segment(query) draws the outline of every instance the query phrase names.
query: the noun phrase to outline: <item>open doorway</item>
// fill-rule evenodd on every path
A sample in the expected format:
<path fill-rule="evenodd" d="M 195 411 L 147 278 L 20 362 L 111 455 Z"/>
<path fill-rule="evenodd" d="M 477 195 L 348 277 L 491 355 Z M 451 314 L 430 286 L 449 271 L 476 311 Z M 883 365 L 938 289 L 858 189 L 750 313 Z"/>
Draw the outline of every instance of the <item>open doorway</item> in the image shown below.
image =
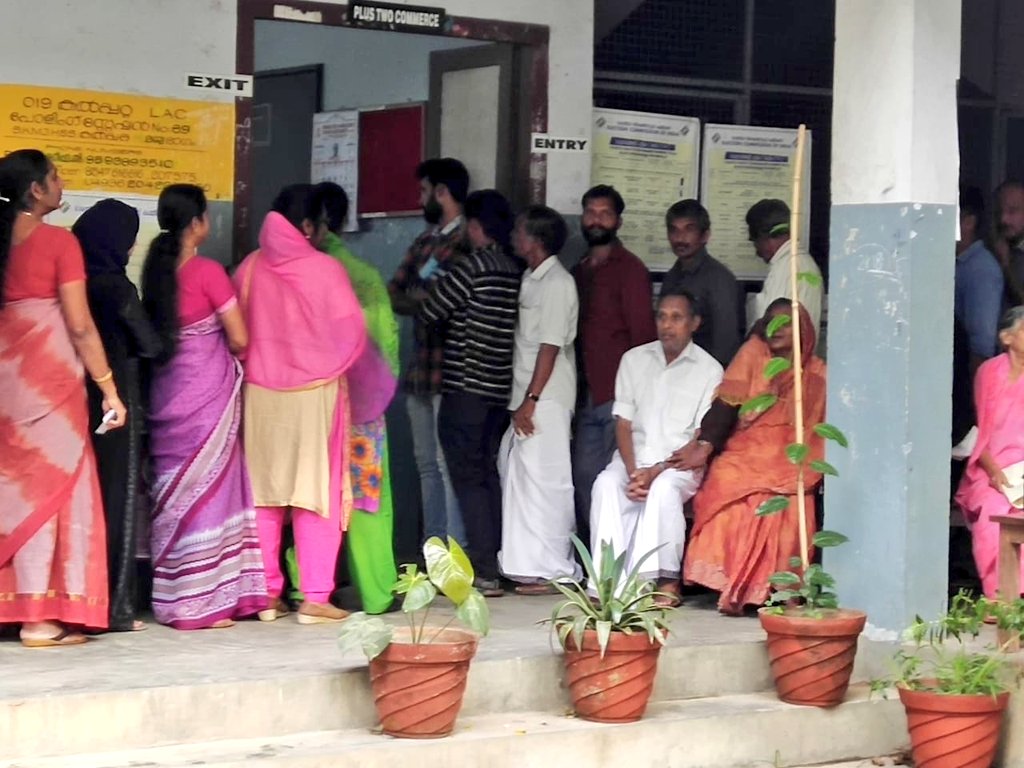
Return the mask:
<path fill-rule="evenodd" d="M 286 184 L 311 181 L 311 139 L 315 112 L 358 111 L 360 117 L 422 106 L 422 132 L 415 136 L 417 157 L 452 156 L 462 160 L 471 173 L 471 189 L 497 187 L 517 206 L 545 201 L 546 161 L 529 155 L 529 133 L 547 131 L 547 27 L 468 18 L 450 18 L 442 34 L 421 34 L 354 28 L 347 23 L 347 6 L 301 2 L 284 7 L 267 0 L 238 2 L 238 71 L 255 75 L 255 98 L 238 103 L 234 256 L 237 261 L 255 246 L 259 228 L 275 192 Z M 357 226 L 344 237 L 351 252 L 377 267 L 385 281 L 391 277 L 413 240 L 426 226 L 417 207 L 418 183 L 407 164 L 397 171 L 385 151 L 370 168 L 360 158 L 357 190 L 346 189 L 360 213 Z M 415 557 L 418 551 L 420 518 L 419 484 L 403 397 L 399 394 L 387 413 L 395 520 L 395 550 L 401 562 Z M 383 184 L 395 191 L 394 201 L 383 200 L 369 210 L 358 201 L 369 176 L 377 182 L 369 191 L 379 192 Z M 402 322 L 402 354 L 412 349 L 410 323 Z M 374 137 L 359 135 L 360 144 L 370 145 Z"/>

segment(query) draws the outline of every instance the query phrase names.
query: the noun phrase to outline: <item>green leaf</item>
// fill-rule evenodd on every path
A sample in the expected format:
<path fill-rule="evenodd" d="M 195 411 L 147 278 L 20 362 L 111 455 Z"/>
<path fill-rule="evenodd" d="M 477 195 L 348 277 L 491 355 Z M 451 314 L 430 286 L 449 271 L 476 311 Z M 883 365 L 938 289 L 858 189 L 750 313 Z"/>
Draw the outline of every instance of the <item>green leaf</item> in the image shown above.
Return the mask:
<path fill-rule="evenodd" d="M 796 573 L 785 571 L 781 571 L 772 574 L 769 578 L 769 582 L 774 585 L 796 585 L 800 584 L 801 580 L 800 576 Z"/>
<path fill-rule="evenodd" d="M 779 329 L 792 322 L 792 318 L 787 314 L 779 314 L 774 316 L 767 326 L 765 332 L 766 337 L 771 338 Z"/>
<path fill-rule="evenodd" d="M 778 375 L 792 368 L 792 364 L 788 359 L 777 357 L 773 357 L 765 366 L 763 372 L 763 377 L 769 381 Z"/>
<path fill-rule="evenodd" d="M 458 606 L 456 610 L 456 616 L 468 627 L 482 636 L 486 636 L 489 631 L 489 608 L 485 599 L 477 590 L 471 590 L 467 596 Z"/>
<path fill-rule="evenodd" d="M 791 556 L 788 561 L 791 568 L 802 568 L 803 564 L 802 558 L 799 556 Z"/>
<path fill-rule="evenodd" d="M 819 274 L 812 272 L 799 272 L 797 276 L 798 280 L 802 281 L 811 286 L 816 287 L 820 286 L 822 283 L 822 278 Z"/>
<path fill-rule="evenodd" d="M 423 544 L 423 552 L 429 577 L 436 587 L 458 607 L 467 599 L 472 590 L 473 575 L 471 566 L 467 567 L 469 561 L 457 543 L 451 538 L 447 547 L 439 537 L 432 537 Z M 455 548 L 449 551 L 449 546 Z M 458 556 L 454 553 L 458 550 Z"/>
<path fill-rule="evenodd" d="M 789 498 L 782 496 L 776 496 L 764 502 L 756 509 L 755 516 L 760 517 L 768 516 L 786 510 L 789 506 Z"/>
<path fill-rule="evenodd" d="M 785 450 L 788 460 L 794 465 L 799 466 L 805 461 L 809 453 L 809 445 L 802 443 L 794 443 L 787 446 Z"/>
<path fill-rule="evenodd" d="M 821 474 L 825 474 L 835 476 L 839 474 L 835 467 L 827 462 L 820 460 L 815 460 L 810 463 L 809 466 L 812 470 Z"/>
<path fill-rule="evenodd" d="M 848 537 L 838 532 L 826 530 L 821 530 L 814 535 L 812 541 L 814 546 L 821 548 L 833 547 L 838 546 L 849 541 Z"/>
<path fill-rule="evenodd" d="M 416 564 L 405 564 L 398 580 L 392 588 L 392 592 L 398 595 L 405 594 L 415 585 L 427 579 L 426 575 L 419 572 Z"/>
<path fill-rule="evenodd" d="M 612 629 L 612 623 L 609 621 L 597 621 L 595 626 L 600 652 L 600 657 L 603 658 L 606 651 Z"/>
<path fill-rule="evenodd" d="M 768 604 L 779 604 L 786 603 L 791 600 L 799 597 L 799 593 L 791 590 L 778 590 L 771 594 Z"/>
<path fill-rule="evenodd" d="M 435 598 L 437 594 L 437 589 L 421 575 L 421 579 L 409 588 L 403 601 L 402 610 L 406 613 L 411 613 L 427 607 Z"/>
<path fill-rule="evenodd" d="M 364 612 L 357 612 L 350 615 L 341 626 L 337 640 L 342 654 L 360 651 L 370 660 L 376 658 L 390 643 L 392 639 L 392 628 L 379 618 L 367 616 Z"/>
<path fill-rule="evenodd" d="M 749 413 L 761 413 L 769 409 L 778 401 L 778 396 L 770 393 L 765 393 L 749 400 L 742 405 L 739 410 L 739 415 L 743 416 Z"/>
<path fill-rule="evenodd" d="M 834 441 L 842 447 L 848 447 L 848 441 L 843 432 L 833 425 L 826 423 L 821 423 L 813 426 L 813 431 L 818 435 L 825 439 Z"/>

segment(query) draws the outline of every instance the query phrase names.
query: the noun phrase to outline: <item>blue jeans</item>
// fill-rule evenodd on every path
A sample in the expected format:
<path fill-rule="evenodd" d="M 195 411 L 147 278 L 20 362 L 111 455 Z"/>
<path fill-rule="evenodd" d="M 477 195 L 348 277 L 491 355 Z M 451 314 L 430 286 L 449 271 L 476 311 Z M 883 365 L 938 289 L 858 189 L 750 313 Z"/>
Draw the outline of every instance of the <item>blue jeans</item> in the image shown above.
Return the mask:
<path fill-rule="evenodd" d="M 415 459 L 420 477 L 424 539 L 436 536 L 446 540 L 449 535 L 465 547 L 466 538 L 457 498 L 452 487 L 448 470 L 438 437 L 437 425 L 442 395 L 408 395 L 406 397 L 406 405 L 410 421 Z"/>
<path fill-rule="evenodd" d="M 572 462 L 577 528 L 577 534 L 583 542 L 589 544 L 591 497 L 592 487 L 597 477 L 608 465 L 616 448 L 615 429 L 615 420 L 612 414 L 613 400 L 594 407 L 587 396 L 586 404 L 578 410 L 575 419 L 575 431 L 572 447 Z"/>

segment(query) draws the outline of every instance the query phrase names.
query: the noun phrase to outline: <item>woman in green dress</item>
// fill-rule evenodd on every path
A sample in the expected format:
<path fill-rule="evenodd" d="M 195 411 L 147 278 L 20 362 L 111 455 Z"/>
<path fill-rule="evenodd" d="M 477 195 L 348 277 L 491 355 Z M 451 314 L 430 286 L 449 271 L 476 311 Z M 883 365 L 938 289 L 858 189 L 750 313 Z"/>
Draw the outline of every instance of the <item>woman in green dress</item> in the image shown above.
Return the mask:
<path fill-rule="evenodd" d="M 350 575 L 367 613 L 378 614 L 390 609 L 394 599 L 391 589 L 398 577 L 393 550 L 393 508 L 385 420 L 382 416 L 373 423 L 353 425 L 350 448 L 350 463 L 354 506 L 345 538 Z M 368 333 L 395 376 L 399 371 L 399 331 L 384 281 L 376 267 L 356 257 L 347 249 L 338 233 L 343 229 L 349 206 L 347 195 L 338 184 L 326 182 L 315 186 L 309 199 L 306 228 L 320 249 L 337 259 L 345 268 L 364 314 Z"/>

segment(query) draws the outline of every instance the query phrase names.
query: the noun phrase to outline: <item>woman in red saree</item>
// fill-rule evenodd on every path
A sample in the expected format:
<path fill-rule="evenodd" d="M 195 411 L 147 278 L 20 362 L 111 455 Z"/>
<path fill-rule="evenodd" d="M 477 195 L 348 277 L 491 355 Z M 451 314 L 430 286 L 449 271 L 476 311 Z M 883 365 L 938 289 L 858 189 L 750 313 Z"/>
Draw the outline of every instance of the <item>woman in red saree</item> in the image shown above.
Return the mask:
<path fill-rule="evenodd" d="M 110 368 L 88 306 L 83 255 L 74 234 L 42 222 L 41 218 L 61 205 L 62 181 L 46 155 L 36 150 L 18 150 L 0 160 L 0 623 L 21 623 L 21 642 L 30 648 L 82 644 L 87 638 L 71 627 L 107 628 L 108 608 L 104 518 L 95 463 L 88 432 L 88 411 L 83 366 L 102 392 L 104 413 L 114 412 L 109 428 L 125 424 L 125 407 L 119 399 Z"/>
<path fill-rule="evenodd" d="M 786 457 L 785 447 L 794 442 L 794 376 L 790 370 L 769 381 L 764 378 L 764 367 L 773 356 L 792 360 L 792 327 L 788 324 L 766 339 L 765 329 L 773 316 L 792 313 L 789 299 L 773 301 L 726 371 L 715 402 L 702 424 L 695 465 L 700 467 L 715 450 L 720 450 L 693 502 L 694 521 L 683 569 L 685 583 L 703 585 L 719 592 L 718 610 L 729 615 L 741 615 L 746 605 L 762 605 L 770 591 L 769 577 L 777 571 L 789 569 L 789 559 L 800 554 L 796 497 L 797 469 Z M 800 313 L 803 368 L 803 407 L 811 460 L 823 458 L 823 441 L 809 428 L 823 419 L 825 407 L 825 363 L 813 354 L 816 340 L 810 315 L 801 306 Z M 749 399 L 768 392 L 778 395 L 777 403 L 759 415 L 738 417 L 739 407 Z M 813 535 L 815 523 L 813 490 L 822 477 L 808 468 L 805 472 L 806 519 L 809 533 Z M 764 501 L 780 495 L 792 498 L 789 508 L 764 518 L 754 514 Z"/>

